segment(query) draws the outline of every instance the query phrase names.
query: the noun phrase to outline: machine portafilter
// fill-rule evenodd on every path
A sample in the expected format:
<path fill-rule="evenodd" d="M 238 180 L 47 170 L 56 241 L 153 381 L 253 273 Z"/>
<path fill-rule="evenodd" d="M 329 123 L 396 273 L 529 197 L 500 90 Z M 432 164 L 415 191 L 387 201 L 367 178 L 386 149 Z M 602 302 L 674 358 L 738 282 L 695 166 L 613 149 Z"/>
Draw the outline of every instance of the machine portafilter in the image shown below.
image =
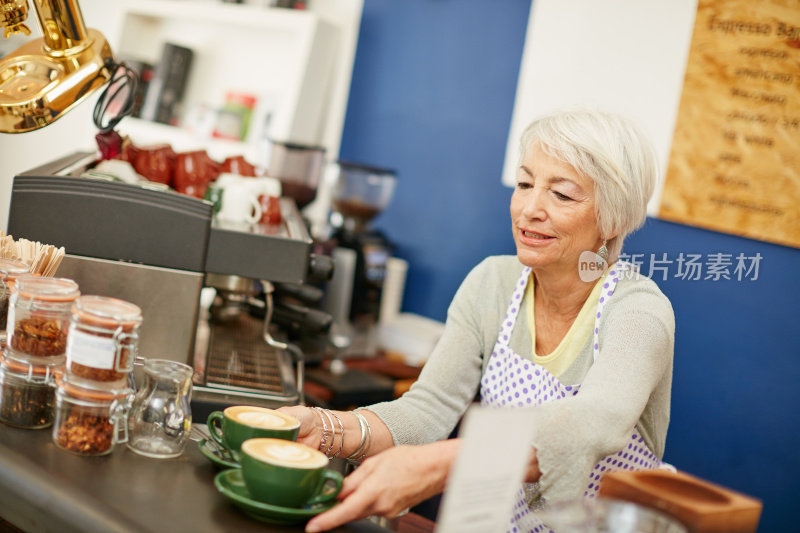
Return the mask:
<path fill-rule="evenodd" d="M 326 333 L 332 320 L 331 315 L 302 305 L 295 305 L 285 301 L 284 297 L 287 291 L 293 292 L 292 286 L 298 289 L 297 295 L 302 295 L 316 290 L 313 286 L 282 283 L 253 279 L 235 275 L 226 275 L 207 273 L 205 280 L 206 286 L 214 288 L 216 292 L 215 299 L 209 310 L 211 320 L 217 323 L 238 323 L 261 319 L 260 338 L 269 348 L 289 354 L 296 368 L 296 379 L 299 404 L 304 403 L 305 355 L 302 349 L 291 340 L 291 333 L 298 328 L 316 333 Z M 306 277 L 310 280 L 330 279 L 333 265 L 329 257 L 310 254 Z M 256 350 L 250 353 L 258 357 Z"/>
<path fill-rule="evenodd" d="M 305 360 L 303 352 L 295 344 L 280 341 L 274 338 L 270 329 L 272 322 L 274 305 L 273 300 L 274 287 L 272 283 L 264 280 L 259 280 L 264 297 L 263 301 L 258 296 L 255 280 L 232 275 L 206 274 L 206 285 L 214 288 L 217 292 L 215 299 L 210 309 L 211 320 L 224 322 L 230 320 L 236 320 L 242 312 L 247 312 L 252 308 L 259 310 L 259 314 L 263 312 L 263 321 L 261 336 L 264 342 L 272 348 L 289 353 L 296 367 L 296 374 L 298 397 L 298 402 L 304 405 L 304 375 Z"/>
<path fill-rule="evenodd" d="M 111 79 L 114 68 L 113 53 L 105 37 L 97 30 L 87 29 L 77 0 L 35 0 L 34 6 L 42 37 L 29 41 L 0 61 L 0 133 L 23 133 L 46 126 L 103 86 Z M 30 35 L 30 30 L 25 23 L 28 13 L 28 0 L 0 0 L 0 23 L 3 27 L 4 39 L 14 34 Z"/>

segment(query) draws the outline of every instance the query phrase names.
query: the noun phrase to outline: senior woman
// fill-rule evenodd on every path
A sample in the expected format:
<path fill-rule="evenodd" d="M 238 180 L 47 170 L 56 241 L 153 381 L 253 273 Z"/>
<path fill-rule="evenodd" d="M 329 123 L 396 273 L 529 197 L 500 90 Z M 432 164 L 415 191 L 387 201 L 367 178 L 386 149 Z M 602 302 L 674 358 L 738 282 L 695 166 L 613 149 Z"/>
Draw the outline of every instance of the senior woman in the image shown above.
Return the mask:
<path fill-rule="evenodd" d="M 460 286 L 450 306 L 443 334 L 413 387 L 399 399 L 344 413 L 296 406 L 284 408 L 302 420 L 300 440 L 329 454 L 366 460 L 345 480 L 341 504 L 309 521 L 307 532 L 329 529 L 347 521 L 374 514 L 391 516 L 443 490 L 460 440 L 447 438 L 478 392 L 484 406 L 530 407 L 530 421 L 536 428 L 526 480 L 508 524 L 511 531 L 545 531 L 535 513 L 549 502 L 595 496 L 602 471 L 617 469 L 649 469 L 661 467 L 669 418 L 675 319 L 670 303 L 654 283 L 618 258 L 625 237 L 643 223 L 657 173 L 653 148 L 635 125 L 618 114 L 584 110 L 555 113 L 535 120 L 521 136 L 519 167 L 509 209 L 517 255 L 488 257 L 473 269 Z"/>

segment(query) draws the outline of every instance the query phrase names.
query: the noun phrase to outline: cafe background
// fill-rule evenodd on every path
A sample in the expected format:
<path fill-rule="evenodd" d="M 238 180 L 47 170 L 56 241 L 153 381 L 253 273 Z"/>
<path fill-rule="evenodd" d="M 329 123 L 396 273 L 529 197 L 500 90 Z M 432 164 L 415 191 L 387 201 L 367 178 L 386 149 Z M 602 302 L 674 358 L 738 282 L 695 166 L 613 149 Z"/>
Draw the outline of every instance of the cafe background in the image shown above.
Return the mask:
<path fill-rule="evenodd" d="M 514 253 L 507 211 L 511 190 L 501 180 L 508 150 L 516 150 L 515 139 L 509 142 L 509 130 L 523 104 L 516 90 L 526 76 L 549 69 L 541 78 L 539 109 L 576 102 L 622 107 L 645 118 L 645 128 L 654 138 L 663 160 L 668 151 L 676 116 L 697 1 L 687 0 L 646 7 L 630 1 L 614 0 L 597 7 L 588 0 L 536 0 L 540 21 L 529 20 L 530 0 L 487 2 L 480 0 L 364 0 L 339 158 L 395 169 L 399 180 L 391 204 L 374 222 L 396 245 L 395 255 L 410 263 L 401 310 L 444 321 L 449 302 L 466 273 L 487 254 Z M 672 302 L 677 317 L 672 414 L 665 459 L 682 470 L 764 500 L 760 531 L 791 530 L 800 460 L 797 455 L 800 366 L 795 361 L 800 352 L 800 299 L 800 249 L 658 219 L 656 204 L 644 227 L 626 241 L 625 253 L 642 262 L 645 274 L 656 259 L 662 260 L 653 277 Z M 0 140 L 3 228 L 13 175 L 70 151 L 60 142 L 35 147 L 20 142 L 21 137 L 1 136 Z M 682 254 L 760 257 L 757 271 L 737 279 L 692 279 L 679 276 L 677 258 Z M 87 26 L 102 28 L 110 7 L 94 0 L 81 2 Z M 91 121 L 91 103 L 84 103 L 58 122 Z"/>

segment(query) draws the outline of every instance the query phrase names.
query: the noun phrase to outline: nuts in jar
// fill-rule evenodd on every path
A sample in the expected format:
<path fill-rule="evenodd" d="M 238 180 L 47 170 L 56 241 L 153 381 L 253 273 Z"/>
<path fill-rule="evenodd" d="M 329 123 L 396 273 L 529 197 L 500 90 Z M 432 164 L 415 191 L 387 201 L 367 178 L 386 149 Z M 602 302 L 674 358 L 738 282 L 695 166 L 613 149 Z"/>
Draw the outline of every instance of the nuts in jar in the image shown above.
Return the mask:
<path fill-rule="evenodd" d="M 126 390 L 103 392 L 86 389 L 70 383 L 65 376 L 56 377 L 56 404 L 52 435 L 53 442 L 62 449 L 81 455 L 103 455 L 111 452 L 115 444 L 127 441 L 127 427 L 126 420 L 132 391 Z"/>
<path fill-rule="evenodd" d="M 14 350 L 35 356 L 53 356 L 65 354 L 67 335 L 59 321 L 34 316 L 29 318 L 23 318 L 15 321 L 12 338 L 10 345 Z"/>
<path fill-rule="evenodd" d="M 66 353 L 66 370 L 69 377 L 74 383 L 89 386 L 100 384 L 112 385 L 123 384 L 132 370 L 138 348 L 139 328 L 142 321 L 141 309 L 134 304 L 120 299 L 90 295 L 79 296 L 72 306 Z"/>
<path fill-rule="evenodd" d="M 80 294 L 77 283 L 68 279 L 30 276 L 17 279 L 11 291 L 7 332 L 7 344 L 15 356 L 50 357 L 65 355 L 67 340 L 67 329 L 70 307 Z"/>

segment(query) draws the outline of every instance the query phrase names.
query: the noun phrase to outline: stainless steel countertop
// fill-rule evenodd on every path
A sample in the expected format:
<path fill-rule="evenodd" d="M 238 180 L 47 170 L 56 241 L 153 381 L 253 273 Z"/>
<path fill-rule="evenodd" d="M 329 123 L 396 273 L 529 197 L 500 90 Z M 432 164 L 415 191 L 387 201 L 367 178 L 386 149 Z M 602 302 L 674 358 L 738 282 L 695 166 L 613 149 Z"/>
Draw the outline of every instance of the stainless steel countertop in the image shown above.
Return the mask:
<path fill-rule="evenodd" d="M 232 532 L 289 533 L 303 531 L 303 524 L 292 526 L 271 525 L 248 517 L 215 489 L 213 479 L 219 470 L 200 453 L 196 442 L 190 440 L 185 451 L 179 458 L 167 460 L 150 459 L 132 452 L 124 445 L 118 445 L 108 456 L 88 457 L 78 456 L 57 448 L 51 441 L 51 429 L 27 430 L 0 424 L 0 517 L 27 532 L 120 532 L 143 533 L 184 532 L 200 533 Z M 363 520 L 335 529 L 341 533 L 376 533 L 390 531 L 370 521 Z"/>

